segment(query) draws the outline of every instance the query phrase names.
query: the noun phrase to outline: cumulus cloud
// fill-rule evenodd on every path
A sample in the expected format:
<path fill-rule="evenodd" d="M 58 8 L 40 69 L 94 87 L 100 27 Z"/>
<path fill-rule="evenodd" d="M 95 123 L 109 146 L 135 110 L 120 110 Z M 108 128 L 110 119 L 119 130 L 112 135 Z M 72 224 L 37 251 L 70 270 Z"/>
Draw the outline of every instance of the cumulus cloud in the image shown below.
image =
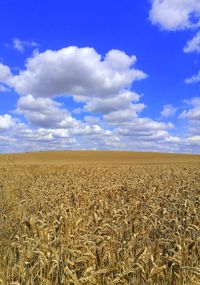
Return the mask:
<path fill-rule="evenodd" d="M 100 113 L 107 122 L 112 123 L 120 123 L 124 120 L 131 120 L 139 114 L 145 107 L 143 103 L 137 104 L 141 96 L 130 90 L 132 83 L 136 80 L 146 79 L 147 75 L 143 72 L 133 67 L 136 62 L 136 56 L 129 56 L 123 52 L 118 50 L 112 50 L 107 53 L 104 58 L 92 48 L 80 48 L 72 46 L 56 51 L 49 50 L 43 53 L 39 53 L 28 59 L 26 65 L 26 69 L 11 77 L 8 81 L 10 86 L 12 86 L 21 96 L 18 103 L 17 111 L 25 116 L 30 123 L 41 127 L 56 128 L 70 127 L 79 124 L 71 115 L 68 111 L 55 101 L 55 96 L 72 96 L 76 102 L 82 102 L 84 105 L 82 109 L 78 108 L 73 111 L 74 114 L 82 112 L 96 113 Z M 92 131 L 90 126 L 89 131 Z"/>
<path fill-rule="evenodd" d="M 140 104 L 133 104 L 129 106 L 125 109 L 116 110 L 104 115 L 103 117 L 107 123 L 112 124 L 126 124 L 127 122 L 131 122 L 134 118 L 138 117 L 138 113 L 140 113 L 145 107 L 146 106 L 142 103 Z"/>
<path fill-rule="evenodd" d="M 123 110 L 128 108 L 131 106 L 132 102 L 138 102 L 140 97 L 139 95 L 134 92 L 126 90 L 124 90 L 124 91 L 117 94 L 113 94 L 113 96 L 108 98 L 102 98 L 104 99 L 98 98 L 91 98 L 89 99 L 83 109 L 87 112 L 99 113 L 106 114 L 120 109 Z"/>
<path fill-rule="evenodd" d="M 177 108 L 170 104 L 165 105 L 163 106 L 163 110 L 161 112 L 162 117 L 165 117 L 166 118 L 174 116 L 177 110 Z"/>
<path fill-rule="evenodd" d="M 177 30 L 181 30 L 199 27 L 200 25 L 200 4 L 199 0 L 152 0 L 152 5 L 150 13 L 150 20 L 151 20 L 153 24 L 159 25 L 162 29 L 174 31 Z"/>
<path fill-rule="evenodd" d="M 117 93 L 123 89 L 131 86 L 133 81 L 143 79 L 147 76 L 145 73 L 132 67 L 136 60 L 135 56 L 127 56 L 123 51 L 111 50 L 104 59 L 92 48 L 80 48 L 73 46 L 56 51 L 48 50 L 46 52 L 37 54 L 33 57 L 28 59 L 25 70 L 20 72 L 18 75 L 12 77 L 9 83 L 13 86 L 18 93 L 25 95 L 30 94 L 36 97 L 53 97 L 59 95 L 75 95 L 79 96 L 79 100 L 84 99 L 87 97 L 98 97 L 105 98 Z"/>
<path fill-rule="evenodd" d="M 111 131 L 108 130 L 101 127 L 94 122 L 90 121 L 89 126 L 87 120 L 83 121 L 79 121 L 72 117 L 70 113 L 59 103 L 49 98 L 35 98 L 31 95 L 27 95 L 20 98 L 18 102 L 17 112 L 23 114 L 26 118 L 30 124 L 31 124 L 38 128 L 34 130 L 30 128 L 22 128 L 17 134 L 17 136 L 22 135 L 20 136 L 26 140 L 37 141 L 45 141 L 54 142 L 54 140 L 59 141 L 64 138 L 69 138 L 75 143 L 77 137 L 94 137 L 106 137 L 111 136 Z"/>
<path fill-rule="evenodd" d="M 28 96 L 23 96 L 19 99 L 17 107 L 17 112 L 24 114 L 26 118 L 31 124 L 42 127 L 51 128 L 69 128 L 73 127 L 77 124 L 76 120 L 72 118 L 70 113 L 65 109 L 62 109 L 62 105 L 59 103 L 48 98 L 35 98 L 31 95 L 26 95 Z"/>
<path fill-rule="evenodd" d="M 199 32 L 190 40 L 189 40 L 184 48 L 184 52 L 187 53 L 195 52 L 200 53 L 200 32 Z"/>
<path fill-rule="evenodd" d="M 0 144 L 1 152 L 32 151 L 42 150 L 61 149 L 96 149 L 111 148 L 111 145 L 116 144 L 119 140 L 111 131 L 101 127 L 95 124 L 89 124 L 79 121 L 73 127 L 69 127 L 57 128 L 57 125 L 55 128 L 41 127 L 35 126 L 33 129 L 30 125 L 20 122 L 16 122 L 10 115 L 0 116 Z"/>

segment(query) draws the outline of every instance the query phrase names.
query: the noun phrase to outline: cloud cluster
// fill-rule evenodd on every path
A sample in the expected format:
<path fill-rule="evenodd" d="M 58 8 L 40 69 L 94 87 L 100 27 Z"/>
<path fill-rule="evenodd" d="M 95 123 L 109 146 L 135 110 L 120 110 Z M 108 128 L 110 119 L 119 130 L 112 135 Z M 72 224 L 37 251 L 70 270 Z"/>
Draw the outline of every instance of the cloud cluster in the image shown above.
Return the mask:
<path fill-rule="evenodd" d="M 200 0 L 152 0 L 152 4 L 149 16 L 152 23 L 159 26 L 163 30 L 171 31 L 199 29 L 200 27 Z M 200 53 L 200 31 L 197 31 L 193 38 L 188 41 L 183 49 L 185 53 L 191 53 L 193 52 Z M 200 81 L 200 70 L 198 74 L 186 79 L 185 83 L 189 84 L 192 83 L 196 83 Z"/>
<path fill-rule="evenodd" d="M 54 128 L 56 127 L 37 127 L 33 128 L 29 125 L 19 122 L 17 122 L 7 114 L 4 119 L 8 119 L 7 125 L 3 119 L 2 122 L 2 127 L 5 129 L 0 130 L 0 141 L 1 151 L 23 151 L 53 149 L 106 149 L 139 150 L 148 150 L 173 151 L 178 150 L 179 138 L 170 135 L 168 131 L 173 127 L 173 125 L 155 121 L 149 118 L 136 118 L 129 122 L 115 126 L 112 130 L 94 123 L 79 121 L 72 127 Z"/>
<path fill-rule="evenodd" d="M 3 65 L 2 68 L 8 71 L 2 78 L 3 83 L 7 84 L 15 90 L 21 97 L 18 103 L 18 112 L 24 115 L 31 124 L 41 127 L 55 127 L 59 128 L 72 126 L 76 123 L 67 110 L 62 109 L 60 105 L 52 98 L 59 96 L 72 96 L 76 102 L 80 102 L 84 103 L 83 112 L 96 113 L 103 114 L 104 119 L 110 123 L 129 121 L 136 117 L 146 107 L 143 103 L 137 103 L 141 97 L 130 89 L 134 81 L 146 78 L 147 76 L 144 72 L 135 68 L 136 58 L 134 55 L 130 56 L 119 50 L 112 50 L 107 53 L 104 58 L 92 48 L 80 48 L 73 46 L 56 51 L 48 50 L 42 53 L 39 53 L 28 59 L 24 70 L 22 70 L 16 75 L 11 76 L 9 68 Z"/>
<path fill-rule="evenodd" d="M 150 12 L 150 19 L 152 23 L 159 26 L 163 30 L 173 31 L 184 30 L 195 30 L 195 35 L 188 41 L 183 49 L 184 53 L 200 53 L 200 31 L 197 30 L 200 28 L 200 0 L 152 0 L 152 4 Z M 199 151 L 198 147 L 200 146 L 200 97 L 196 97 L 186 102 L 187 104 L 184 109 L 179 116 L 179 119 L 185 120 L 185 137 L 182 142 L 182 145 L 186 151 Z M 177 109 L 170 105 L 165 105 L 161 113 L 163 117 L 167 118 L 176 113 Z M 200 82 L 200 71 L 199 71 L 194 75 L 185 79 L 185 84 L 192 84 Z"/>
<path fill-rule="evenodd" d="M 133 91 L 133 81 L 145 79 L 147 75 L 142 71 L 136 68 L 136 56 L 130 56 L 119 50 L 111 50 L 103 57 L 92 48 L 80 48 L 72 46 L 56 51 L 48 50 L 42 53 L 38 53 L 27 59 L 25 68 L 14 75 L 8 66 L 0 64 L 0 83 L 6 88 L 13 88 L 20 96 L 13 117 L 8 113 L 0 117 L 0 144 L 2 152 L 17 151 L 55 149 L 118 149 L 141 150 L 180 151 L 180 147 L 183 143 L 180 138 L 171 134 L 174 127 L 171 123 L 159 122 L 147 117 L 142 117 L 141 113 L 147 106 L 141 102 L 141 96 Z M 71 114 L 67 105 L 63 105 L 57 101 L 57 96 L 71 96 L 77 106 Z M 176 114 L 176 108 L 171 105 L 165 105 L 161 115 L 166 118 Z M 187 137 L 187 150 L 190 146 L 190 141 L 194 144 L 194 140 Z M 191 138 L 198 135 L 191 134 Z M 185 113 L 185 118 L 190 115 Z"/>

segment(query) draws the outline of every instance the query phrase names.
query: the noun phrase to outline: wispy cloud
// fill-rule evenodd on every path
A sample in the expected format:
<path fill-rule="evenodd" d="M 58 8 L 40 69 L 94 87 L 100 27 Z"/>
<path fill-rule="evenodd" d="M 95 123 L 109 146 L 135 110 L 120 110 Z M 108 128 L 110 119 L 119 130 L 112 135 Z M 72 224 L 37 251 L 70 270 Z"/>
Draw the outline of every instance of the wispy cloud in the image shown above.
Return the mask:
<path fill-rule="evenodd" d="M 14 38 L 11 44 L 6 44 L 7 47 L 15 49 L 21 53 L 24 53 L 27 48 L 36 48 L 40 45 L 36 42 L 34 41 L 22 40 L 18 39 L 20 38 Z"/>
<path fill-rule="evenodd" d="M 195 75 L 194 75 L 191 77 L 186 79 L 185 82 L 187 84 L 192 84 L 200 82 L 200 71 Z"/>
<path fill-rule="evenodd" d="M 189 40 L 184 48 L 184 52 L 187 53 L 195 52 L 200 53 L 200 32 L 199 32 L 190 40 Z"/>
<path fill-rule="evenodd" d="M 171 105 L 172 104 L 168 104 L 163 106 L 163 110 L 161 112 L 162 117 L 165 117 L 166 118 L 174 116 L 176 114 L 177 108 Z"/>

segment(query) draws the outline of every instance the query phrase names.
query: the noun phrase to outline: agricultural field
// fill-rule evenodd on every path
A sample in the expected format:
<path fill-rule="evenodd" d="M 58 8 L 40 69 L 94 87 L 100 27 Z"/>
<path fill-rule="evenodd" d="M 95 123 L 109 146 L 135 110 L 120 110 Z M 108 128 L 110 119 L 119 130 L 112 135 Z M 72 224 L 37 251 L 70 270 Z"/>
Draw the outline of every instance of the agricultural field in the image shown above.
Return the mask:
<path fill-rule="evenodd" d="M 113 285 L 117 284 L 144 285 L 200 285 L 200 156 L 194 155 L 183 155 L 144 153 L 112 152 L 77 152 L 30 153 L 0 156 L 0 284 L 23 285 L 71 285 L 92 284 Z"/>

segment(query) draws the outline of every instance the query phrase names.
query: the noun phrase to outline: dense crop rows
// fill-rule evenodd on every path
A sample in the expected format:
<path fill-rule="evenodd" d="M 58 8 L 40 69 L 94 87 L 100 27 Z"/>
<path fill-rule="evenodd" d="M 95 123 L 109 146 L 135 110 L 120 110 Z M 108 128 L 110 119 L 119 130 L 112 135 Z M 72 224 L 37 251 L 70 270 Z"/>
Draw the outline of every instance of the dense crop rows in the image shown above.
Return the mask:
<path fill-rule="evenodd" d="M 159 164 L 149 165 L 82 166 L 42 167 L 9 166 L 0 168 L 0 284 L 29 284 L 33 285 L 80 284 L 124 284 L 145 285 L 149 284 L 168 285 L 200 284 L 200 164 Z"/>

